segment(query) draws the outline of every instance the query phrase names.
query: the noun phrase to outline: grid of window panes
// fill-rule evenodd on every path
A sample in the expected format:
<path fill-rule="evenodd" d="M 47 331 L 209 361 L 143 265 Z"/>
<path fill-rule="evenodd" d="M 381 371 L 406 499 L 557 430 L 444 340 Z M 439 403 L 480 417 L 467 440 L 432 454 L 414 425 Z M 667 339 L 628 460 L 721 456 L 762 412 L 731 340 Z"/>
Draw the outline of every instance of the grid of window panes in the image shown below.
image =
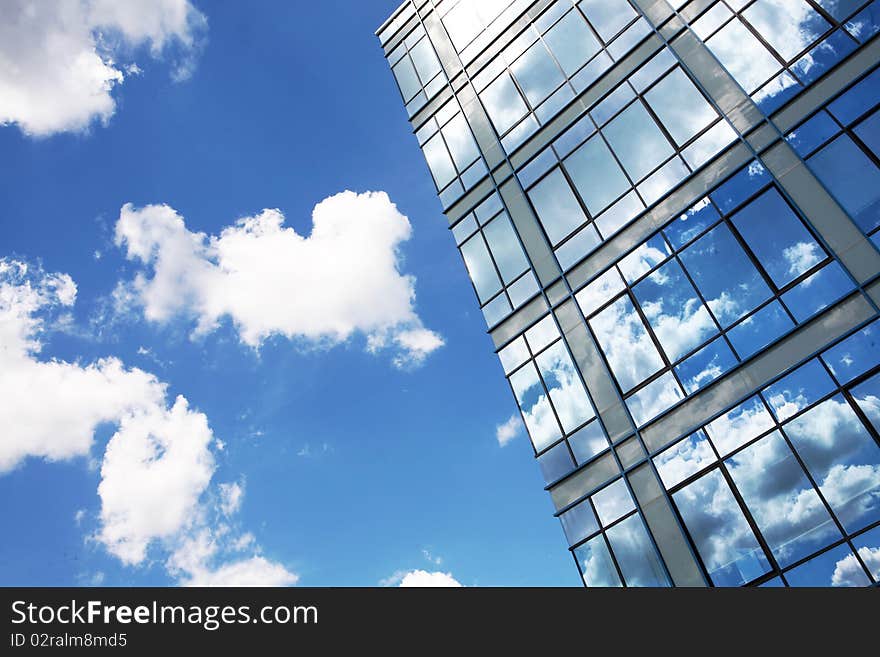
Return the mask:
<path fill-rule="evenodd" d="M 787 138 L 789 142 L 859 227 L 876 245 L 880 244 L 880 140 L 880 68 L 867 76 L 834 101 L 792 131 Z"/>
<path fill-rule="evenodd" d="M 510 25 L 514 19 L 532 4 L 532 0 L 457 0 L 436 0 L 435 5 L 453 45 L 460 56 L 462 63 L 468 64 Z"/>
<path fill-rule="evenodd" d="M 766 113 L 773 111 L 814 81 L 880 30 L 880 1 L 848 0 L 722 0 L 716 3 L 691 24 L 693 30 L 740 85 Z"/>
<path fill-rule="evenodd" d="M 570 0 L 557 0 L 473 78 L 474 86 L 506 151 L 510 153 L 540 126 L 546 122 L 651 32 L 649 25 L 627 0 L 583 0 L 575 4 Z"/>
<path fill-rule="evenodd" d="M 491 327 L 539 293 L 540 289 L 518 237 L 497 193 L 493 193 L 457 223 L 452 231 L 463 258 L 487 323 Z"/>
<path fill-rule="evenodd" d="M 863 586 L 880 581 L 880 349 L 880 322 L 875 321 L 713 421 L 653 456 L 653 463 L 713 586 L 765 585 L 769 586 Z M 660 586 L 669 584 L 647 535 L 624 476 L 609 483 L 559 516 L 587 586 Z"/>
<path fill-rule="evenodd" d="M 448 207 L 489 173 L 481 156 L 473 135 L 457 100 L 453 98 L 440 107 L 434 114 L 417 129 L 416 135 L 434 180 L 443 208 Z"/>
<path fill-rule="evenodd" d="M 880 428 L 880 351 L 876 348 L 880 325 L 877 321 L 800 367 L 688 437 L 659 453 L 653 460 L 714 585 L 742 585 L 780 573 L 790 586 L 862 586 L 880 580 L 880 452 L 877 433 Z M 778 577 L 769 584 L 782 584 Z"/>
<path fill-rule="evenodd" d="M 755 161 L 668 224 L 574 295 L 603 353 L 637 426 L 641 426 L 724 374 L 853 291 L 856 286 L 835 259 L 831 257 L 778 188 L 773 178 Z"/>
<path fill-rule="evenodd" d="M 503 349 L 498 354 L 519 406 L 546 482 L 550 484 L 571 472 L 576 466 L 587 462 L 608 448 L 609 443 L 584 386 L 567 350 L 552 316 L 548 314 Z"/>
<path fill-rule="evenodd" d="M 423 27 L 418 26 L 388 55 L 387 60 L 396 80 L 408 114 L 410 118 L 447 84 L 447 79 L 433 46 Z"/>
<path fill-rule="evenodd" d="M 561 267 L 567 269 L 628 223 L 734 140 L 737 136 L 726 120 L 722 119 L 674 59 L 670 51 L 664 48 L 598 103 L 517 173 L 526 190 Z"/>

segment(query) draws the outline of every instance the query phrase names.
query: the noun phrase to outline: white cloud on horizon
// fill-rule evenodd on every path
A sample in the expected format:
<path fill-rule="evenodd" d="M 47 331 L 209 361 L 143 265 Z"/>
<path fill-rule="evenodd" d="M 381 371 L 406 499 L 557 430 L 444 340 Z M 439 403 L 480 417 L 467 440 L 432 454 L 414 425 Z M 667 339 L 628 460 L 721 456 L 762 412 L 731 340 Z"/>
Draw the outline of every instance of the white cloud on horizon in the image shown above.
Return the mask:
<path fill-rule="evenodd" d="M 417 569 L 408 572 L 402 571 L 398 571 L 389 577 L 380 581 L 380 586 L 387 587 L 432 587 L 436 588 L 443 587 L 462 587 L 463 585 L 454 578 L 451 574 L 438 571 L 429 572 L 421 569 Z"/>
<path fill-rule="evenodd" d="M 106 425 L 116 426 L 100 463 L 100 525 L 92 537 L 127 566 L 146 564 L 150 547 L 170 550 L 213 527 L 222 539 L 198 561 L 188 561 L 189 568 L 167 566 L 182 582 L 240 583 L 252 575 L 254 584 L 269 582 L 295 583 L 296 575 L 262 557 L 251 539 L 244 544 L 224 519 L 218 522 L 215 517 L 240 506 L 243 489 L 220 489 L 219 495 L 209 495 L 215 464 L 212 448 L 217 442 L 204 414 L 190 408 L 183 395 L 168 405 L 166 384 L 138 368 L 127 369 L 119 359 L 107 358 L 90 364 L 38 359 L 50 315 L 73 305 L 77 288 L 67 274 L 51 274 L 22 262 L 0 258 L 0 400 L 0 426 L 5 427 L 0 447 L 0 476 L 31 458 L 58 461 L 82 458 L 88 466 L 97 428 Z M 249 546 L 254 556 L 230 561 L 223 558 L 226 543 Z M 80 526 L 86 514 L 77 513 L 74 522 Z"/>
<path fill-rule="evenodd" d="M 300 236 L 293 228 L 284 226 L 285 218 L 279 210 L 268 209 L 255 216 L 242 218 L 216 235 L 192 232 L 186 226 L 183 217 L 168 205 L 123 206 L 115 230 L 116 245 L 124 248 L 127 259 L 141 265 L 133 280 L 117 289 L 115 296 L 124 300 L 122 308 L 141 308 L 146 320 L 163 324 L 178 316 L 195 319 L 194 336 L 203 336 L 217 329 L 225 317 L 231 320 L 243 344 L 258 349 L 267 338 L 276 335 L 324 348 L 343 343 L 356 334 L 364 335 L 368 352 L 393 351 L 392 364 L 400 368 L 420 365 L 428 355 L 444 344 L 442 337 L 424 327 L 415 310 L 415 278 L 401 272 L 400 244 L 411 237 L 410 221 L 402 215 L 384 192 L 355 193 L 346 191 L 321 201 L 313 210 L 313 227 L 308 237 Z"/>
<path fill-rule="evenodd" d="M 26 135 L 41 137 L 64 131 L 80 132 L 86 130 L 96 121 L 106 124 L 117 110 L 113 92 L 129 76 L 140 74 L 141 70 L 135 62 L 127 62 L 138 48 L 147 47 L 151 57 L 157 59 L 173 52 L 173 79 L 182 81 L 191 75 L 207 23 L 205 17 L 187 0 L 155 0 L 151 2 L 120 2 L 116 0 L 5 0 L 0 18 L 0 125 L 17 124 Z"/>

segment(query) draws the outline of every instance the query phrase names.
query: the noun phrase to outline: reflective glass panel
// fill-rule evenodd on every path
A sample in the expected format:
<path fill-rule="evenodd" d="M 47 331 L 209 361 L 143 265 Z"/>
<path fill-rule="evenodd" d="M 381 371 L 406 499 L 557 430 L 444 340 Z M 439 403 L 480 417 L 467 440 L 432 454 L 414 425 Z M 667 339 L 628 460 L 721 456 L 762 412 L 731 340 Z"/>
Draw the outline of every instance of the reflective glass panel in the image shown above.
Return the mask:
<path fill-rule="evenodd" d="M 708 40 L 706 44 L 721 63 L 748 94 L 754 91 L 780 69 L 781 65 L 747 28 L 739 20 L 734 19 Z"/>
<path fill-rule="evenodd" d="M 534 365 L 530 362 L 510 376 L 510 383 L 523 414 L 523 418 L 536 451 L 540 451 L 552 444 L 561 437 L 561 432 L 543 388 Z"/>
<path fill-rule="evenodd" d="M 477 233 L 461 246 L 461 252 L 481 303 L 485 303 L 496 293 L 501 290 L 502 285 L 493 264 L 487 248 L 481 234 Z"/>
<path fill-rule="evenodd" d="M 503 134 L 520 120 L 529 111 L 509 74 L 505 72 L 485 89 L 479 95 L 492 122 L 499 134 Z"/>
<path fill-rule="evenodd" d="M 575 555 L 582 573 L 583 579 L 588 587 L 618 587 L 623 586 L 613 562 L 603 535 L 598 535 L 575 550 Z"/>
<path fill-rule="evenodd" d="M 550 240 L 554 244 L 559 242 L 587 219 L 572 190 L 560 169 L 556 168 L 527 193 L 535 208 L 538 217 Z"/>
<path fill-rule="evenodd" d="M 655 457 L 654 462 L 664 486 L 668 489 L 673 487 L 716 461 L 716 456 L 703 431 L 698 431 L 669 448 Z"/>
<path fill-rule="evenodd" d="M 606 126 L 603 131 L 611 147 L 633 180 L 640 180 L 664 160 L 673 153 L 673 149 L 640 101 L 632 104 Z"/>
<path fill-rule="evenodd" d="M 842 587 L 846 586 L 855 587 L 869 586 L 870 580 L 847 545 L 840 545 L 785 573 L 789 586 L 796 587 Z"/>
<path fill-rule="evenodd" d="M 663 586 L 669 586 L 670 583 L 641 519 L 638 514 L 633 514 L 607 531 L 608 540 L 622 572 L 626 585 L 631 587 L 648 586 L 652 587 Z"/>
<path fill-rule="evenodd" d="M 511 70 L 524 92 L 528 101 L 535 108 L 542 101 L 556 88 L 564 81 L 564 77 L 543 42 L 539 41 L 534 44 L 511 66 Z"/>
<path fill-rule="evenodd" d="M 601 49 L 601 45 L 597 40 L 577 11 L 570 11 L 544 35 L 544 39 L 568 77 L 574 73 L 595 54 Z"/>
<path fill-rule="evenodd" d="M 677 67 L 650 90 L 645 96 L 648 103 L 677 144 L 682 145 L 710 124 L 717 116 L 716 112 L 700 93 L 681 68 Z"/>
<path fill-rule="evenodd" d="M 484 233 L 490 249 L 503 278 L 506 283 L 510 283 L 529 267 L 525 255 L 510 221 L 506 213 L 502 213 L 484 227 Z"/>
<path fill-rule="evenodd" d="M 553 404 L 565 432 L 569 433 L 588 420 L 595 416 L 586 394 L 585 390 L 562 341 L 559 341 L 540 354 L 536 360 Z"/>
<path fill-rule="evenodd" d="M 840 136 L 819 151 L 808 160 L 810 167 L 862 230 L 868 233 L 880 224 L 880 171 L 870 160 L 861 149 L 857 147 L 849 136 L 844 134 Z"/>
<path fill-rule="evenodd" d="M 580 195 L 590 212 L 596 215 L 630 187 L 629 183 L 620 167 L 614 159 L 603 139 L 598 135 L 593 137 L 566 159 L 564 165 Z"/>

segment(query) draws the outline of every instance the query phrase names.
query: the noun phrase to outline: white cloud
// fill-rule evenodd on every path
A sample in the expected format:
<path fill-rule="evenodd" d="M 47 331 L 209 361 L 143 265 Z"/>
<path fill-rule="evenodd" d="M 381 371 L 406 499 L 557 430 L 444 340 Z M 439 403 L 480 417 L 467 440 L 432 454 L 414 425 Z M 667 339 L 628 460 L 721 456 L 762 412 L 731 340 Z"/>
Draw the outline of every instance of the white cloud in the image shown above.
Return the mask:
<path fill-rule="evenodd" d="M 129 60 L 144 45 L 154 59 L 168 54 L 174 61 L 173 78 L 182 80 L 191 73 L 207 19 L 186 0 L 157 0 L 150 2 L 120 2 L 116 0 L 5 0 L 0 18 L 0 124 L 16 123 L 27 135 L 46 136 L 56 132 L 85 130 L 96 120 L 106 124 L 116 110 L 113 90 L 124 82 L 126 75 L 136 75 L 141 71 L 134 62 L 121 63 L 117 60 Z"/>
<path fill-rule="evenodd" d="M 139 303 L 148 321 L 167 322 L 177 315 L 196 319 L 194 335 L 204 335 L 216 329 L 223 318 L 231 319 L 243 343 L 256 349 L 273 334 L 306 341 L 310 346 L 332 346 L 348 340 L 354 334 L 365 335 L 369 352 L 391 349 L 396 367 L 417 365 L 444 343 L 440 336 L 424 327 L 415 310 L 415 278 L 401 273 L 399 246 L 411 236 L 410 224 L 384 192 L 355 193 L 347 191 L 325 199 L 314 208 L 312 233 L 306 238 L 284 224 L 284 217 L 279 210 L 265 210 L 256 216 L 241 219 L 214 236 L 191 232 L 177 212 L 166 205 L 152 205 L 137 209 L 130 204 L 123 206 L 116 227 L 116 244 L 125 248 L 127 258 L 143 266 L 120 296 Z"/>
<path fill-rule="evenodd" d="M 418 569 L 407 572 L 401 571 L 396 572 L 390 577 L 380 581 L 380 586 L 419 587 L 462 587 L 462 584 L 455 579 L 451 574 L 438 571 L 430 572 Z"/>
<path fill-rule="evenodd" d="M 220 497 L 220 508 L 224 515 L 229 516 L 234 514 L 240 509 L 244 495 L 244 487 L 242 483 L 234 482 L 229 483 L 222 483 L 218 485 Z"/>
<path fill-rule="evenodd" d="M 499 446 L 504 447 L 520 434 L 522 429 L 522 421 L 519 414 L 513 414 L 507 421 L 501 424 L 496 427 L 496 436 Z"/>
<path fill-rule="evenodd" d="M 836 564 L 832 576 L 831 585 L 836 587 L 851 586 L 866 586 L 869 582 L 864 571 L 853 554 L 849 554 Z M 880 548 L 866 547 L 860 547 L 857 552 L 865 564 L 875 575 L 880 572 Z"/>
<path fill-rule="evenodd" d="M 151 374 L 135 368 L 127 370 L 119 359 L 107 358 L 88 364 L 38 359 L 51 314 L 69 307 L 75 302 L 76 286 L 68 275 L 47 273 L 17 260 L 0 259 L 0 400 L 0 426 L 5 427 L 0 447 L 0 475 L 31 457 L 54 461 L 90 456 L 97 427 L 108 423 L 116 427 L 101 461 L 99 526 L 94 538 L 125 565 L 145 564 L 150 548 L 172 550 L 176 544 L 189 544 L 215 524 L 217 537 L 207 558 L 189 563 L 190 569 L 169 565 L 169 571 L 183 581 L 216 582 L 295 583 L 296 575 L 260 556 L 251 535 L 237 536 L 226 522 L 215 520 L 221 513 L 226 518 L 240 505 L 243 489 L 238 483 L 206 496 L 215 468 L 212 449 L 217 442 L 204 414 L 191 409 L 182 395 L 169 406 L 166 385 Z M 251 558 L 223 559 L 228 550 L 251 549 Z M 80 525 L 86 512 L 78 511 L 73 519 Z"/>
<path fill-rule="evenodd" d="M 784 249 L 782 255 L 789 267 L 788 272 L 791 276 L 797 276 L 806 271 L 822 259 L 818 245 L 814 242 L 799 242 Z"/>

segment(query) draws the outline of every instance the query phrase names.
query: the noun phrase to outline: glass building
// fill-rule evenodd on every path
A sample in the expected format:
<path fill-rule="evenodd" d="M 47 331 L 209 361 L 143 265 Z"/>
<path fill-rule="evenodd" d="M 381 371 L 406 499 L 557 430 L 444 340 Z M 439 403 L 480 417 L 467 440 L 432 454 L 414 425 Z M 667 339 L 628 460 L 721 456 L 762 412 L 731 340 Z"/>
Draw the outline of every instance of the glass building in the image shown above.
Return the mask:
<path fill-rule="evenodd" d="M 880 582 L 880 105 L 880 0 L 406 0 L 377 32 L 488 326 L 488 331 L 519 407 L 574 561 L 586 586 L 866 586 Z"/>

